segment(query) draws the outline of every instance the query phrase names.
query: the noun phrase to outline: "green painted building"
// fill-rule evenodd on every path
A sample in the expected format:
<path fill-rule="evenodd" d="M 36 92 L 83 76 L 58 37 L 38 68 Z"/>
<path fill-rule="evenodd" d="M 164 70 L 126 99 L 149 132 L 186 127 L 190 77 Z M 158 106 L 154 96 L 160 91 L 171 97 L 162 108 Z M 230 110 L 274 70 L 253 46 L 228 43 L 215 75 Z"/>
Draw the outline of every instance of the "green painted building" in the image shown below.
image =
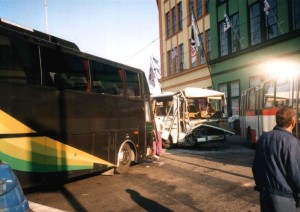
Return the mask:
<path fill-rule="evenodd" d="M 286 74 L 291 65 L 298 67 L 297 71 L 300 71 L 300 0 L 295 0 L 211 0 L 209 3 L 211 47 L 209 66 L 210 72 L 214 89 L 225 92 L 227 96 L 227 100 L 229 110 L 231 109 L 233 115 L 239 115 L 239 102 L 242 91 L 267 79 L 278 73 L 282 75 Z M 227 16 L 229 21 L 225 21 Z"/>

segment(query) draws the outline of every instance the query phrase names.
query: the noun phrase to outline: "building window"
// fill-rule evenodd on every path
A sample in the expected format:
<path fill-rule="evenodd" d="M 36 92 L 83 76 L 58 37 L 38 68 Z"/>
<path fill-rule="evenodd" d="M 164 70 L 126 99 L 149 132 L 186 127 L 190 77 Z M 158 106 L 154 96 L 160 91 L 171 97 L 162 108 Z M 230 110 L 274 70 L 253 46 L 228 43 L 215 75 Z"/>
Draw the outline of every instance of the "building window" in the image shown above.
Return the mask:
<path fill-rule="evenodd" d="M 177 52 L 177 48 L 178 47 L 174 48 L 175 53 L 176 51 L 176 55 L 177 56 L 173 57 L 174 65 L 174 72 L 177 73 L 179 72 L 178 65 L 178 59 Z"/>
<path fill-rule="evenodd" d="M 207 50 L 207 61 L 211 60 L 210 59 L 211 49 L 211 33 L 210 29 L 206 31 L 206 36 Z"/>
<path fill-rule="evenodd" d="M 240 94 L 239 89 L 239 81 L 234 81 L 230 83 L 231 91 L 231 97 L 239 97 Z"/>
<path fill-rule="evenodd" d="M 261 27 L 259 3 L 256 3 L 251 6 L 250 7 L 250 37 L 251 45 L 255 45 L 261 42 Z"/>
<path fill-rule="evenodd" d="M 199 18 L 204 14 L 208 13 L 209 5 L 209 0 L 189 0 L 189 5 L 190 19 L 191 21 L 191 16 L 192 12 L 194 13 L 194 17 Z M 204 9 L 203 7 L 204 5 Z M 196 7 L 196 11 L 195 9 Z"/>
<path fill-rule="evenodd" d="M 229 104 L 231 111 L 232 115 L 239 115 L 239 104 L 240 92 L 240 88 L 239 81 L 232 81 L 234 82 L 230 82 L 230 104 Z"/>
<path fill-rule="evenodd" d="M 178 24 L 179 30 L 182 30 L 183 28 L 183 21 L 182 6 L 182 2 L 181 2 L 179 3 L 178 4 L 178 9 L 179 23 Z"/>
<path fill-rule="evenodd" d="M 168 11 L 166 14 L 166 20 L 167 34 L 168 39 L 171 35 L 171 27 L 170 18 L 170 14 Z"/>
<path fill-rule="evenodd" d="M 202 33 L 200 34 L 199 35 L 199 40 L 201 45 L 200 46 L 199 48 L 198 46 L 198 51 L 200 64 L 204 64 L 205 62 L 204 48 L 202 44 L 203 44 L 203 33 Z"/>
<path fill-rule="evenodd" d="M 240 38 L 239 21 L 239 14 L 235 14 L 234 16 L 233 14 L 231 21 L 232 25 L 231 36 L 231 50 L 232 52 L 236 52 L 240 50 L 241 46 L 240 48 Z"/>
<path fill-rule="evenodd" d="M 172 58 L 171 54 L 172 56 L 171 50 L 167 52 L 168 60 L 168 76 L 171 76 L 172 74 Z"/>
<path fill-rule="evenodd" d="M 172 10 L 172 24 L 173 28 L 172 26 L 173 30 L 173 34 L 175 34 L 177 30 L 176 24 L 177 26 L 177 22 L 176 19 L 177 21 L 176 16 L 176 10 L 175 6 Z"/>
<path fill-rule="evenodd" d="M 228 55 L 228 37 L 229 39 L 228 35 L 229 31 L 228 29 L 225 33 L 224 28 L 224 23 L 223 21 L 219 23 L 220 39 L 220 54 L 221 56 L 225 56 Z"/>
<path fill-rule="evenodd" d="M 184 47 L 182 43 L 179 47 L 180 49 L 180 59 L 179 64 L 180 62 L 180 69 L 181 71 L 184 70 L 185 66 L 184 68 Z"/>
<path fill-rule="evenodd" d="M 190 16 L 190 20 L 192 20 L 192 15 L 194 12 L 194 0 L 189 0 L 189 8 L 190 14 L 189 14 Z"/>
<path fill-rule="evenodd" d="M 229 82 L 220 84 L 219 87 L 219 91 L 224 92 L 227 99 L 227 100 L 228 106 L 227 104 L 228 112 L 229 116 L 235 115 L 239 115 L 239 107 L 240 89 L 240 83 L 237 79 L 236 81 Z"/>
<path fill-rule="evenodd" d="M 268 13 L 268 16 L 266 12 L 265 14 L 266 18 L 265 19 L 266 35 L 267 39 L 271 39 L 277 37 L 278 35 L 278 31 L 277 14 L 277 1 L 275 0 L 268 0 L 268 2 L 270 6 Z"/>
<path fill-rule="evenodd" d="M 201 17 L 203 15 L 202 10 L 202 0 L 197 0 L 197 17 Z"/>
<path fill-rule="evenodd" d="M 206 0 L 205 5 L 205 9 L 204 13 L 207 14 L 205 13 L 209 13 L 209 4 L 210 0 Z"/>
<path fill-rule="evenodd" d="M 297 30 L 300 29 L 300 1 L 298 0 L 292 0 L 292 10 L 293 26 L 293 30 Z"/>

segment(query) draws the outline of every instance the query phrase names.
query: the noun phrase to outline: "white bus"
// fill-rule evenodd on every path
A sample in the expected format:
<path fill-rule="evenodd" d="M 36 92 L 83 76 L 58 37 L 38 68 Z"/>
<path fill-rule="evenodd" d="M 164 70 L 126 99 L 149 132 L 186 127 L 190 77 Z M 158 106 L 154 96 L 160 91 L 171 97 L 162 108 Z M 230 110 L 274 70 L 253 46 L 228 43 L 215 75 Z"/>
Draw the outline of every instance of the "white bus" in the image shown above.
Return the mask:
<path fill-rule="evenodd" d="M 291 75 L 287 75 L 278 76 L 267 80 L 261 83 L 260 85 L 252 87 L 242 92 L 241 102 L 240 107 L 240 124 L 242 136 L 244 136 L 252 149 L 254 147 L 260 135 L 261 135 L 265 132 L 272 130 L 276 124 L 275 115 L 277 111 L 281 108 L 286 106 L 294 108 L 296 112 L 298 120 L 299 106 L 299 82 L 300 76 L 299 74 Z M 294 129 L 294 133 L 299 139 L 299 123 L 297 122 L 296 126 Z"/>
<path fill-rule="evenodd" d="M 168 148 L 172 147 L 173 145 L 184 146 L 193 146 L 214 141 L 223 141 L 226 139 L 226 135 L 235 133 L 228 129 L 228 123 L 226 105 L 226 99 L 224 93 L 212 90 L 188 87 L 172 94 L 172 92 L 154 96 L 152 96 L 153 100 L 153 107 L 155 119 L 161 119 L 164 124 L 164 129 L 162 135 L 163 147 Z"/>

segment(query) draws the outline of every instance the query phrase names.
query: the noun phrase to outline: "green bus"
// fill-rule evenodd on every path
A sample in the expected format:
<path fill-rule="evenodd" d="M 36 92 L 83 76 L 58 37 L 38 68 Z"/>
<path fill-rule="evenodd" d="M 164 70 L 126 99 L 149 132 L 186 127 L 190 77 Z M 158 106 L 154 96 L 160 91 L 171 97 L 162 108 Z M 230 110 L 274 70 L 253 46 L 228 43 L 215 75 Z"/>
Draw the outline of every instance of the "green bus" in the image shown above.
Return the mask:
<path fill-rule="evenodd" d="M 0 159 L 10 165 L 14 170 L 23 188 L 43 182 L 48 176 L 60 176 L 67 178 L 114 169 L 118 173 L 123 173 L 127 171 L 132 163 L 138 163 L 151 153 L 154 125 L 149 88 L 144 72 L 138 69 L 101 58 L 82 52 L 74 43 L 1 19 L 0 21 Z"/>

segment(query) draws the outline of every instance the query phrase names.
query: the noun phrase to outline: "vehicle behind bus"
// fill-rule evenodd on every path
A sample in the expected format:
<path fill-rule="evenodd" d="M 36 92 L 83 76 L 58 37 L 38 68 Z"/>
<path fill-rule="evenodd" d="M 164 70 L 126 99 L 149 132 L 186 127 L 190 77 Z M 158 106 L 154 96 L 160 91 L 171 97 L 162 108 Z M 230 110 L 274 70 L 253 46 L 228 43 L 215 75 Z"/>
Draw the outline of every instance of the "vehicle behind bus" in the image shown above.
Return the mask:
<path fill-rule="evenodd" d="M 111 61 L 81 52 L 75 44 L 28 28 L 13 24 L 1 19 L 0 24 L 0 127 L 0 159 L 10 165 L 17 175 L 22 186 L 26 187 L 41 182 L 49 176 L 58 176 L 64 179 L 85 174 L 115 169 L 117 173 L 125 173 L 132 162 L 139 162 L 151 152 L 153 133 L 153 115 L 151 109 L 149 88 L 143 71 Z"/>
<path fill-rule="evenodd" d="M 276 124 L 275 114 L 278 110 L 283 107 L 291 107 L 295 109 L 297 116 L 297 121 L 299 118 L 299 79 L 299 74 L 294 75 L 288 75 L 272 78 L 267 80 L 256 86 L 250 88 L 242 92 L 240 108 L 241 113 L 240 117 L 241 131 L 242 134 L 246 139 L 250 147 L 254 148 L 257 141 L 260 136 L 265 132 L 272 130 Z M 298 121 L 294 129 L 294 133 L 299 139 L 299 121 Z"/>
<path fill-rule="evenodd" d="M 189 87 L 174 93 L 171 92 L 159 95 L 153 96 L 153 110 L 155 115 L 155 119 L 161 119 L 164 124 L 164 129 L 162 133 L 163 145 L 166 149 L 176 145 L 179 146 L 195 146 L 201 144 L 201 145 L 216 141 L 225 141 L 227 135 L 235 134 L 228 128 L 228 120 L 226 106 L 226 99 L 224 93 L 212 90 Z"/>

